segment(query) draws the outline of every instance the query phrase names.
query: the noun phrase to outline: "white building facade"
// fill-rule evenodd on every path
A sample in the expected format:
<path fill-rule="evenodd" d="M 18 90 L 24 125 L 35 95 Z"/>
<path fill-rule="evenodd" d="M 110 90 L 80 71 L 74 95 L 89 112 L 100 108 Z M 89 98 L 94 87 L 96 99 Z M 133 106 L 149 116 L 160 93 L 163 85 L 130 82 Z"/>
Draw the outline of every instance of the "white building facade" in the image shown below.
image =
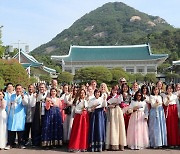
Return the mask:
<path fill-rule="evenodd" d="M 103 66 L 109 68 L 119 67 L 123 68 L 126 72 L 133 73 L 140 73 L 144 74 L 151 73 L 157 73 L 157 67 L 167 59 L 168 55 L 166 54 L 152 54 L 150 49 L 150 45 L 148 44 L 143 44 L 141 45 L 117 46 L 71 46 L 70 49 L 69 54 L 64 56 L 51 56 L 51 60 L 55 60 L 60 62 L 62 66 L 62 71 L 67 71 L 73 73 L 71 74 L 75 74 L 76 70 L 85 67 L 99 66 Z"/>

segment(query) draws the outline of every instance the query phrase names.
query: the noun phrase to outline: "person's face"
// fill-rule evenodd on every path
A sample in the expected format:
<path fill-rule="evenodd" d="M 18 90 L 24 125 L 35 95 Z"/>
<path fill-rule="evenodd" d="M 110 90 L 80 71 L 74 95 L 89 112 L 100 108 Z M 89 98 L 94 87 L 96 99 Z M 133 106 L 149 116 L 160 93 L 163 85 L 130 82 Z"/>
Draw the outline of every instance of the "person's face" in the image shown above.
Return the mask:
<path fill-rule="evenodd" d="M 0 99 L 2 100 L 4 96 L 2 92 L 0 92 Z"/>
<path fill-rule="evenodd" d="M 74 88 L 73 93 L 73 95 L 76 95 L 78 91 L 78 89 L 76 88 Z"/>
<path fill-rule="evenodd" d="M 41 84 L 43 85 L 40 85 L 39 89 L 40 93 L 44 93 L 46 89 L 45 86 L 46 85 Z"/>
<path fill-rule="evenodd" d="M 161 89 L 162 89 L 163 84 L 161 83 L 163 82 L 158 82 L 157 85 L 158 88 Z"/>
<path fill-rule="evenodd" d="M 100 92 L 98 91 L 95 93 L 95 97 L 98 98 L 100 97 Z"/>
<path fill-rule="evenodd" d="M 141 100 L 142 96 L 142 95 L 143 94 L 139 93 L 138 92 L 136 100 L 137 99 L 139 102 Z"/>
<path fill-rule="evenodd" d="M 138 84 L 136 83 L 133 84 L 133 89 L 136 90 L 138 90 Z"/>
<path fill-rule="evenodd" d="M 57 80 L 52 80 L 52 87 L 57 87 Z"/>
<path fill-rule="evenodd" d="M 121 86 L 124 82 L 125 83 L 127 82 L 124 80 L 120 80 L 119 84 L 120 83 Z"/>
<path fill-rule="evenodd" d="M 168 94 L 171 94 L 173 91 L 172 87 L 170 86 L 168 86 L 167 91 Z"/>
<path fill-rule="evenodd" d="M 117 89 L 112 89 L 112 92 L 113 96 L 117 95 Z"/>
<path fill-rule="evenodd" d="M 123 92 L 127 92 L 128 91 L 128 87 L 129 86 L 125 85 L 123 87 Z"/>
<path fill-rule="evenodd" d="M 180 85 L 179 83 L 176 87 L 176 91 L 180 91 Z"/>
<path fill-rule="evenodd" d="M 55 89 L 51 90 L 51 94 L 50 92 L 51 96 L 56 96 L 57 93 Z"/>
<path fill-rule="evenodd" d="M 157 86 L 154 90 L 154 94 L 157 95 L 159 94 L 159 90 Z"/>
<path fill-rule="evenodd" d="M 101 87 L 101 91 L 104 92 L 106 92 L 106 88 L 105 85 L 102 85 Z"/>
<path fill-rule="evenodd" d="M 80 98 L 83 99 L 85 98 L 85 91 L 83 90 L 81 90 L 80 94 Z"/>
<path fill-rule="evenodd" d="M 7 90 L 8 92 L 12 92 L 14 89 L 13 84 L 12 86 L 11 84 L 7 86 Z"/>
<path fill-rule="evenodd" d="M 16 89 L 16 93 L 17 95 L 21 95 L 22 91 L 22 87 L 21 86 L 17 86 Z"/>
<path fill-rule="evenodd" d="M 147 88 L 145 86 L 143 89 L 143 94 L 146 94 L 147 92 Z"/>
<path fill-rule="evenodd" d="M 33 93 L 34 91 L 34 86 L 32 85 L 30 85 L 28 89 L 29 93 Z"/>
<path fill-rule="evenodd" d="M 63 93 L 68 93 L 68 86 L 64 86 L 63 91 L 65 92 Z"/>
<path fill-rule="evenodd" d="M 93 90 L 91 86 L 88 87 L 88 92 L 91 93 L 93 93 Z"/>
<path fill-rule="evenodd" d="M 95 89 L 97 85 L 96 82 L 92 82 L 91 87 L 92 85 L 93 89 Z"/>

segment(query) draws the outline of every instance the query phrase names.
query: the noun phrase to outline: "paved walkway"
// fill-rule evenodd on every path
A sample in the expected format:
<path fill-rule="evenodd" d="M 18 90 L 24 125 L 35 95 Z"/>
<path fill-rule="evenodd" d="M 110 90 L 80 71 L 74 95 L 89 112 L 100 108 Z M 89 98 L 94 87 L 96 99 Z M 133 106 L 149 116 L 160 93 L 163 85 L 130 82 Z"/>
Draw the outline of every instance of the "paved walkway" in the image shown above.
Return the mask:
<path fill-rule="evenodd" d="M 66 151 L 68 150 L 64 148 L 62 148 L 47 150 L 42 149 L 38 148 L 39 149 L 11 149 L 6 151 L 4 150 L 0 150 L 0 154 L 51 154 L 49 153 L 54 154 L 58 154 L 60 153 L 65 154 L 70 153 Z M 123 151 L 106 151 L 102 152 L 101 153 L 102 154 L 110 154 L 114 153 L 131 154 L 180 154 L 180 149 L 155 149 L 157 150 L 152 149 L 136 150 L 132 150 L 126 149 L 122 152 Z M 100 153 L 101 152 L 78 152 L 80 153 L 89 154 L 97 153 L 101 154 Z"/>

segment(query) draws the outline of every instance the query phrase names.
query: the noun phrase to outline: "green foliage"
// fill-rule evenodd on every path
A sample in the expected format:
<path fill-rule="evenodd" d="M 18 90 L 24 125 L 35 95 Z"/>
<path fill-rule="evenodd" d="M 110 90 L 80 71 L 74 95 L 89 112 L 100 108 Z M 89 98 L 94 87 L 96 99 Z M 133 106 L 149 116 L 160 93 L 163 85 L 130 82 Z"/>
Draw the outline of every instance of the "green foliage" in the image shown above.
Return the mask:
<path fill-rule="evenodd" d="M 61 67 L 59 66 L 55 66 L 54 69 L 55 69 L 57 73 L 61 73 L 62 71 Z"/>
<path fill-rule="evenodd" d="M 47 75 L 43 75 L 45 74 L 41 75 L 40 74 L 39 78 L 41 81 L 45 81 L 46 83 L 50 83 L 51 79 L 50 75 L 49 74 Z"/>
<path fill-rule="evenodd" d="M 0 58 L 2 58 L 5 52 L 5 47 L 0 45 Z"/>
<path fill-rule="evenodd" d="M 143 75 L 140 73 L 136 73 L 135 75 L 134 73 L 135 79 L 138 83 L 138 80 L 140 82 L 144 81 L 144 75 Z"/>
<path fill-rule="evenodd" d="M 171 66 L 169 63 L 165 63 L 161 64 L 159 67 L 158 65 L 157 71 L 163 73 L 164 73 L 168 70 L 166 69 Z"/>
<path fill-rule="evenodd" d="M 62 84 L 62 83 L 65 84 L 63 83 L 71 84 L 73 81 L 74 76 L 70 73 L 68 72 L 63 72 L 59 74 L 58 77 L 58 82 Z"/>
<path fill-rule="evenodd" d="M 30 83 L 29 81 L 30 84 L 37 83 L 37 79 L 33 77 L 30 77 Z"/>
<path fill-rule="evenodd" d="M 157 81 L 156 74 L 152 73 L 147 73 L 144 77 L 144 81 L 156 83 Z"/>
<path fill-rule="evenodd" d="M 4 79 L 0 76 L 0 89 L 4 89 L 4 85 L 5 83 Z"/>
<path fill-rule="evenodd" d="M 15 56 L 18 52 L 18 50 L 19 49 L 15 48 L 14 51 L 9 53 L 10 58 L 11 57 Z"/>
<path fill-rule="evenodd" d="M 22 65 L 17 62 L 18 61 L 14 59 L 12 60 L 0 60 L 0 74 L 3 79 L 5 82 L 5 84 L 9 82 L 12 82 L 14 84 L 20 84 L 25 87 L 29 84 L 29 79 L 27 73 L 23 67 L 22 66 Z"/>
<path fill-rule="evenodd" d="M 129 80 L 129 76 L 128 75 L 122 68 L 119 67 L 117 68 L 110 69 L 111 75 L 112 73 L 112 77 L 111 84 L 115 85 L 113 84 L 117 84 L 117 83 L 121 77 L 123 77 L 127 79 L 125 80 Z"/>
<path fill-rule="evenodd" d="M 134 74 L 130 74 L 129 72 L 128 77 L 129 75 L 129 81 L 127 82 L 132 83 L 136 81 L 136 78 Z"/>
<path fill-rule="evenodd" d="M 110 71 L 106 68 L 101 66 L 96 66 L 98 67 L 88 67 L 80 69 L 79 69 L 75 75 L 75 80 L 80 80 L 80 82 L 87 83 L 91 81 L 92 80 L 96 80 L 98 84 L 103 83 L 101 82 L 106 82 L 106 83 L 111 81 L 112 79 L 112 75 Z"/>

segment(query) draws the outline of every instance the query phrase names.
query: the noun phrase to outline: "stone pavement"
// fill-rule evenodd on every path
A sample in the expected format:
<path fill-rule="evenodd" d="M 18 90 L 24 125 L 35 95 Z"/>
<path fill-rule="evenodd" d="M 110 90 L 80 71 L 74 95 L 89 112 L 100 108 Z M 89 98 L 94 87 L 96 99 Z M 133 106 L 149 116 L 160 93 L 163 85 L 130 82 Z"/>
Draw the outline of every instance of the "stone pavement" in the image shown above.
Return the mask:
<path fill-rule="evenodd" d="M 33 149 L 34 148 L 24 149 L 17 149 L 13 148 L 15 149 L 5 150 L 0 150 L 0 154 L 51 154 L 49 153 L 53 154 L 57 154 L 62 153 L 60 154 L 65 154 L 70 153 L 66 151 L 68 150 L 64 148 L 60 148 L 47 150 L 39 148 Z M 100 153 L 102 154 L 110 154 L 115 153 L 119 154 L 117 153 L 126 154 L 180 154 L 180 149 L 150 149 L 138 150 L 134 150 L 126 149 L 123 151 L 104 151 Z M 79 152 L 77 153 L 88 154 L 99 153 L 101 152 Z"/>

